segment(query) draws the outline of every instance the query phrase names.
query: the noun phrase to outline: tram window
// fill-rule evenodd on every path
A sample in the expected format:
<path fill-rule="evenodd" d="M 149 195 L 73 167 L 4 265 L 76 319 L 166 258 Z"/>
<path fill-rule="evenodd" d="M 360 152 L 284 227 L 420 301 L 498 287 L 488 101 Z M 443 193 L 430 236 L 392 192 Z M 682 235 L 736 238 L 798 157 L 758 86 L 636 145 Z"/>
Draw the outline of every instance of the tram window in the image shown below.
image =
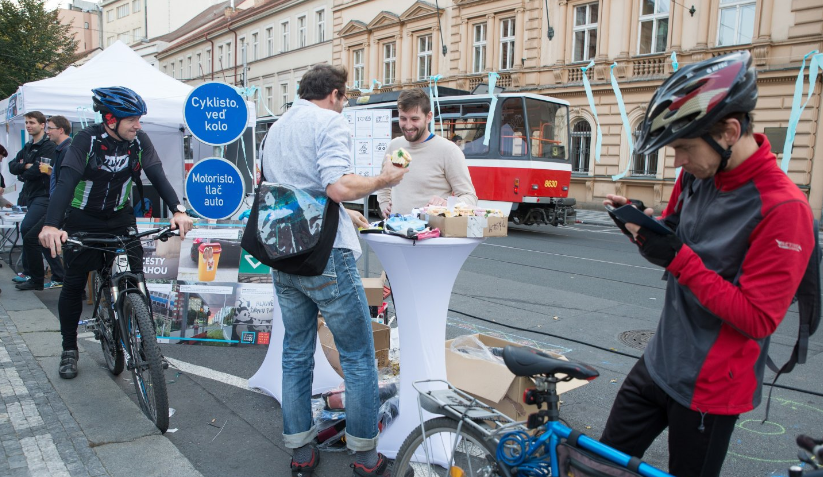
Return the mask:
<path fill-rule="evenodd" d="M 523 108 L 522 98 L 510 98 L 503 101 L 501 108 L 500 149 L 501 156 L 516 157 L 528 156 L 528 137 L 526 134 L 526 126 Z"/>
<path fill-rule="evenodd" d="M 489 151 L 489 146 L 483 144 L 485 135 L 489 109 L 489 102 L 469 104 L 462 105 L 462 117 L 453 120 L 453 126 L 450 138 L 454 138 L 455 135 L 460 137 L 462 141 L 461 147 L 466 157 L 487 155 Z"/>
<path fill-rule="evenodd" d="M 532 147 L 532 158 L 540 160 L 568 160 L 566 151 L 568 138 L 568 108 L 564 105 L 539 100 L 526 97 L 526 104 L 528 120 L 530 142 Z"/>

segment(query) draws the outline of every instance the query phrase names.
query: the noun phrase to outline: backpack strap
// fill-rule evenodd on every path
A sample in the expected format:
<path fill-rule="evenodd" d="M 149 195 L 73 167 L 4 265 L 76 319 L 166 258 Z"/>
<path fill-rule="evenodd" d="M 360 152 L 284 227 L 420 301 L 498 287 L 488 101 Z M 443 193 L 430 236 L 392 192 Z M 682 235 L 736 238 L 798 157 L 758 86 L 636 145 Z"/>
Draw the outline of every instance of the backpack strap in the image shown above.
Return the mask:
<path fill-rule="evenodd" d="M 795 296 L 798 302 L 799 320 L 798 337 L 790 357 L 780 368 L 774 363 L 771 356 L 767 356 L 766 364 L 772 371 L 776 373 L 769 391 L 766 408 L 766 412 L 763 422 L 768 420 L 770 406 L 771 394 L 777 381 L 781 374 L 791 372 L 797 364 L 804 364 L 807 359 L 809 338 L 817 330 L 821 317 L 821 287 L 820 274 L 821 252 L 819 242 L 819 221 L 813 220 L 814 246 L 805 272 L 802 278 Z"/>

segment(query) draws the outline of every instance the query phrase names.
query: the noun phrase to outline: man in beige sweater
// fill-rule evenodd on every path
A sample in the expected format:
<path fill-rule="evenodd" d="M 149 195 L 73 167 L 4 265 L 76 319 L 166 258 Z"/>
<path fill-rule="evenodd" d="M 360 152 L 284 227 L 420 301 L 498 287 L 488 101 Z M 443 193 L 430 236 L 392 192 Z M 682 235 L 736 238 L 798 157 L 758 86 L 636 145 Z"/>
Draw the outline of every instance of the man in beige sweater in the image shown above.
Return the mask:
<path fill-rule="evenodd" d="M 408 151 L 412 158 L 408 172 L 401 183 L 391 188 L 380 189 L 376 194 L 384 218 L 393 213 L 409 214 L 413 208 L 419 208 L 429 205 L 445 205 L 447 197 L 454 195 L 467 205 L 472 207 L 477 205 L 477 197 L 463 153 L 457 145 L 451 141 L 431 133 L 428 128 L 432 118 L 429 96 L 421 89 L 402 91 L 398 98 L 399 125 L 403 135 L 392 140 L 389 147 L 390 153 L 401 147 Z M 383 167 L 395 167 L 387 161 Z"/>

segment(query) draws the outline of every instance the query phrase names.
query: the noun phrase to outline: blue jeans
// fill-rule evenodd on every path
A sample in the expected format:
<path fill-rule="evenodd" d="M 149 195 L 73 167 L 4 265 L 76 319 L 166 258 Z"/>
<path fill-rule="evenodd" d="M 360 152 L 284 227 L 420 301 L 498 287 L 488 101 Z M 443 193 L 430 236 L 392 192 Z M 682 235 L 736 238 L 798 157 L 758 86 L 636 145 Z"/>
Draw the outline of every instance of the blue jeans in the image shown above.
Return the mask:
<path fill-rule="evenodd" d="M 311 416 L 311 398 L 315 352 L 317 337 L 317 313 L 321 312 L 334 338 L 345 377 L 346 406 L 346 440 L 348 448 L 355 451 L 368 451 L 377 445 L 379 397 L 371 322 L 366 298 L 352 250 L 334 248 L 322 275 L 311 277 L 299 276 L 273 271 L 273 277 L 285 330 L 282 363 L 283 381 L 282 408 L 284 424 L 284 440 L 287 448 L 298 448 L 311 442 L 318 433 Z"/>

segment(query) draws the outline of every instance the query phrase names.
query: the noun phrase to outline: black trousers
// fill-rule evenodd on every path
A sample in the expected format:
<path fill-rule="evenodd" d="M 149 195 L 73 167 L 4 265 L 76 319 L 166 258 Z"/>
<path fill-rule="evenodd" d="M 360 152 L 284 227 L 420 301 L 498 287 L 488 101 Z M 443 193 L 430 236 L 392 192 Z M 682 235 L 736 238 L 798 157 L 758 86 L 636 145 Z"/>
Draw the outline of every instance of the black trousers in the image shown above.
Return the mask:
<path fill-rule="evenodd" d="M 77 349 L 77 329 L 82 310 L 82 294 L 87 281 L 88 273 L 103 268 L 106 253 L 101 251 L 84 249 L 77 251 L 64 251 L 65 267 L 65 276 L 58 304 L 58 309 L 61 328 L 63 350 Z M 106 216 L 93 215 L 78 209 L 71 209 L 66 219 L 64 229 L 70 236 L 79 232 L 119 235 L 125 235 L 130 227 L 136 227 L 136 219 L 130 206 Z M 142 271 L 143 261 L 143 248 L 138 244 L 130 249 L 128 254 L 130 269 L 134 272 Z"/>
<path fill-rule="evenodd" d="M 42 258 L 45 257 L 51 268 L 52 272 L 52 281 L 63 282 L 64 269 L 60 257 L 52 258 L 50 250 L 42 247 L 39 241 L 39 235 L 44 225 L 45 219 L 45 212 L 41 219 L 24 234 L 23 245 L 24 274 L 29 275 L 33 284 L 40 286 L 44 285 L 44 270 Z"/>
<path fill-rule="evenodd" d="M 738 415 L 713 415 L 692 410 L 674 401 L 651 379 L 642 356 L 630 372 L 618 393 L 600 441 L 631 456 L 641 457 L 663 430 L 669 427 L 669 473 L 681 477 L 708 477 L 719 476 Z"/>

